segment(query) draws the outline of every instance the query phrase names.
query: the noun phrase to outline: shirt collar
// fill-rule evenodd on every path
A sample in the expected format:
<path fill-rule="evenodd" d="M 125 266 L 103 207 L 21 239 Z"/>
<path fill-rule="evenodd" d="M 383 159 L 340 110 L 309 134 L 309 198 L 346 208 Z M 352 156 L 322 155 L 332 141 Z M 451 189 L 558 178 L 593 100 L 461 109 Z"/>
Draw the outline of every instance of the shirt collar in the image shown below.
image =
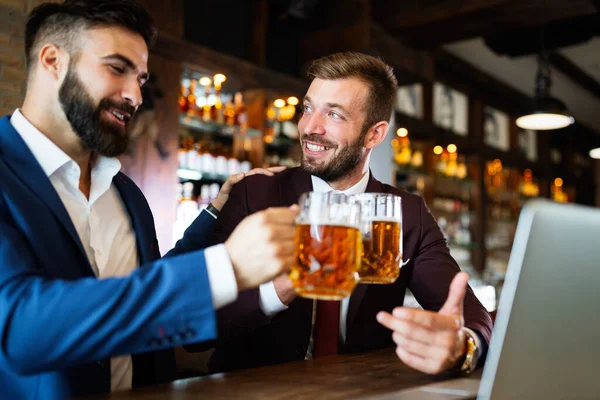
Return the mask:
<path fill-rule="evenodd" d="M 370 175 L 370 171 L 367 171 L 363 176 L 360 181 L 353 186 L 345 190 L 341 191 L 334 190 L 329 184 L 320 178 L 313 175 L 311 177 L 313 187 L 313 191 L 322 193 L 326 192 L 333 191 L 347 195 L 351 195 L 363 193 L 365 192 L 369 181 Z"/>
<path fill-rule="evenodd" d="M 11 116 L 10 122 L 14 128 L 19 134 L 29 148 L 47 176 L 49 177 L 61 167 L 71 161 L 71 158 L 59 148 L 45 135 L 41 132 L 26 119 L 18 108 Z"/>
<path fill-rule="evenodd" d="M 26 119 L 18 108 L 11 117 L 10 122 L 23 139 L 46 174 L 49 177 L 65 165 L 72 162 L 77 172 L 76 175 L 77 181 L 79 177 L 78 173 L 79 169 L 78 165 L 46 136 L 41 132 Z M 109 188 L 114 177 L 121 170 L 121 164 L 118 159 L 98 156 L 92 168 L 92 185 L 90 193 L 90 202 L 92 202 Z"/>

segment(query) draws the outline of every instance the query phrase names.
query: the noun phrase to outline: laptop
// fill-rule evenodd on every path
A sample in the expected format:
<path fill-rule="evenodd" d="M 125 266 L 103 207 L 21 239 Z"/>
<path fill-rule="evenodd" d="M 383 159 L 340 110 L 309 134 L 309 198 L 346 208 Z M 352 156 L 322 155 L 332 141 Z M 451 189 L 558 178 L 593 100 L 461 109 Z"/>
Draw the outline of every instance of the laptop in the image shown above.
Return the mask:
<path fill-rule="evenodd" d="M 535 200 L 527 204 L 521 212 L 498 309 L 493 334 L 478 393 L 478 399 L 600 399 L 600 209 L 575 205 L 560 204 L 542 200 Z"/>
<path fill-rule="evenodd" d="M 469 377 L 441 382 L 401 391 L 403 398 L 430 400 L 475 398 L 480 399 L 600 399 L 600 209 L 575 205 L 560 204 L 544 200 L 534 200 L 527 203 L 520 215 L 491 341 L 481 381 Z"/>

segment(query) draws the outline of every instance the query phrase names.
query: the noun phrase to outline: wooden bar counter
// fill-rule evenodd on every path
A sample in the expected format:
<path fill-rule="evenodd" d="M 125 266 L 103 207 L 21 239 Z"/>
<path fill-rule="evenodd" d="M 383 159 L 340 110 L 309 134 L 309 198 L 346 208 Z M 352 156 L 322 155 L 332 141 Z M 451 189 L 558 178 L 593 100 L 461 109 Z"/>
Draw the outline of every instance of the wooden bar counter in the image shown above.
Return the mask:
<path fill-rule="evenodd" d="M 468 378 L 463 378 L 452 385 L 452 390 L 444 389 L 447 384 L 442 377 L 433 377 L 412 370 L 398 360 L 392 348 L 363 354 L 337 355 L 314 360 L 293 362 L 284 364 L 177 381 L 167 385 L 160 385 L 92 398 L 97 399 L 267 399 L 305 399 L 309 400 L 326 399 L 411 399 L 422 400 L 429 399 L 433 392 L 437 392 L 435 399 L 453 399 L 465 391 L 475 392 L 481 376 L 481 371 L 476 372 Z M 439 396 L 440 392 L 448 395 Z M 424 391 L 422 385 L 427 385 Z"/>

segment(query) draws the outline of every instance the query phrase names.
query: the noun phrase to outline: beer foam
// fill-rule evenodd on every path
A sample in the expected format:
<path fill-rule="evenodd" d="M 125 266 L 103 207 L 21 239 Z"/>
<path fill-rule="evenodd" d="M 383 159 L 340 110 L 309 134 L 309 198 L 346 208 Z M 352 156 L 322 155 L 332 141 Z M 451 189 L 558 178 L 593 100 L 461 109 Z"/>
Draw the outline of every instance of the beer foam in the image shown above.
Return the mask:
<path fill-rule="evenodd" d="M 402 222 L 401 218 L 393 217 L 388 217 L 384 216 L 378 217 L 377 216 L 373 217 L 370 216 L 363 219 L 364 222 L 390 222 L 399 223 L 401 224 Z"/>
<path fill-rule="evenodd" d="M 347 224 L 335 222 L 324 222 L 321 220 L 319 221 L 304 221 L 295 225 L 300 226 L 325 226 L 340 227 L 356 229 L 360 230 L 360 226 L 358 225 Z"/>

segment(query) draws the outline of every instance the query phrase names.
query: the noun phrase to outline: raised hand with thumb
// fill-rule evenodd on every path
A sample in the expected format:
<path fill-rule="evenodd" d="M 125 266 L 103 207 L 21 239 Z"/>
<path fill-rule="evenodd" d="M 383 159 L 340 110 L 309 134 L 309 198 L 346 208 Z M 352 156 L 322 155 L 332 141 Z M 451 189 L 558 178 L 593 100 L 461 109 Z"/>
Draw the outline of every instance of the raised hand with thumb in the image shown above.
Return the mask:
<path fill-rule="evenodd" d="M 438 374 L 457 366 L 467 350 L 463 314 L 463 303 L 469 277 L 466 273 L 460 272 L 453 279 L 450 285 L 448 297 L 441 309 L 437 312 L 427 311 L 401 307 L 395 308 L 391 313 L 383 312 L 377 313 L 377 320 L 384 326 L 393 331 L 392 337 L 397 346 L 396 351 L 398 356 L 404 363 L 413 368 L 429 374 Z"/>

